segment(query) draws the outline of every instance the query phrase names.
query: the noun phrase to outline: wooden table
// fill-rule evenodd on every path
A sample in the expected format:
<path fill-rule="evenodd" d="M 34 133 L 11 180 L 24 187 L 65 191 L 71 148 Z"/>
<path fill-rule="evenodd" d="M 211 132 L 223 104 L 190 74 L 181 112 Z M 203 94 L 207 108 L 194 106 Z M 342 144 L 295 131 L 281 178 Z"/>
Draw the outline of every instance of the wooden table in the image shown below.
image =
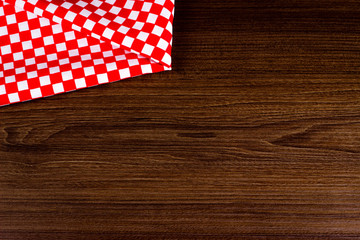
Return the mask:
<path fill-rule="evenodd" d="M 276 0 L 272 1 L 208 0 L 177 0 L 173 58 L 173 71 L 143 76 L 128 80 L 35 101 L 0 108 L 0 240 L 55 239 L 98 240 L 121 239 L 360 239 L 360 2 L 356 0 Z"/>

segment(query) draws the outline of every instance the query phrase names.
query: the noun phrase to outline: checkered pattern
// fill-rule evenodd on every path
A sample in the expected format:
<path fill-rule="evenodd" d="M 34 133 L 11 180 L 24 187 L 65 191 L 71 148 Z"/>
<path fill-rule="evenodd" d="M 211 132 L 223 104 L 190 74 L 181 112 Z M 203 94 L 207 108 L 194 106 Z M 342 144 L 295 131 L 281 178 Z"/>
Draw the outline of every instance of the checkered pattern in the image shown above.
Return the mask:
<path fill-rule="evenodd" d="M 157 72 L 171 69 L 172 26 L 174 11 L 174 0 L 82 0 L 62 1 L 40 0 L 0 0 L 0 106 L 47 96 L 115 81 L 144 74 Z"/>

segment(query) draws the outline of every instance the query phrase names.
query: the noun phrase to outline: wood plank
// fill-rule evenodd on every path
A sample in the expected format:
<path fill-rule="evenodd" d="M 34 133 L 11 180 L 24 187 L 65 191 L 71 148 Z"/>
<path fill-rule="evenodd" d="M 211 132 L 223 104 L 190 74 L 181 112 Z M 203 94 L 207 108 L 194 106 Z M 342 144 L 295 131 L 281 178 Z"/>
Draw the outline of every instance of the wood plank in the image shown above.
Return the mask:
<path fill-rule="evenodd" d="M 176 2 L 173 71 L 143 76 L 128 80 L 21 104 L 0 108 L 0 239 L 262 239 L 360 239 L 360 93 L 359 77 L 360 69 L 360 2 L 353 0 L 284 1 L 193 0 Z"/>

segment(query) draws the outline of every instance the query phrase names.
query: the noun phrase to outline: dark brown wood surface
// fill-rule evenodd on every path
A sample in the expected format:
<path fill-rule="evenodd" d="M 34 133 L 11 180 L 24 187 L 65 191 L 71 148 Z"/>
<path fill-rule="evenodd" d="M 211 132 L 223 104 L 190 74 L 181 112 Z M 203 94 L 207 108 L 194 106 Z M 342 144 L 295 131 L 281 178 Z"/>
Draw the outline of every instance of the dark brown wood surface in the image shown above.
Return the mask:
<path fill-rule="evenodd" d="M 128 80 L 35 101 L 0 108 L 0 240 L 53 239 L 101 240 L 116 239 L 360 239 L 360 2 L 356 0 L 275 0 L 271 1 L 213 0 L 177 0 L 176 7 L 173 59 L 173 71 L 143 76 Z"/>

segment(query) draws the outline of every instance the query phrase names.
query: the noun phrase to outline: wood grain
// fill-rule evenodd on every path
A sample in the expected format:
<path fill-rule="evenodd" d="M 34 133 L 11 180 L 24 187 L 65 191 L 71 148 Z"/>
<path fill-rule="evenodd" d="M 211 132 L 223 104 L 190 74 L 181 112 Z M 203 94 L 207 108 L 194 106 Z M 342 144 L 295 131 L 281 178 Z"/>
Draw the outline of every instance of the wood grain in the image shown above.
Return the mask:
<path fill-rule="evenodd" d="M 78 239 L 325 239 L 360 239 L 360 2 L 356 0 L 275 0 L 271 1 L 207 0 L 177 1 L 173 54 L 174 58 L 173 71 L 144 76 L 98 87 L 21 104 L 0 108 L 0 239 Z"/>

